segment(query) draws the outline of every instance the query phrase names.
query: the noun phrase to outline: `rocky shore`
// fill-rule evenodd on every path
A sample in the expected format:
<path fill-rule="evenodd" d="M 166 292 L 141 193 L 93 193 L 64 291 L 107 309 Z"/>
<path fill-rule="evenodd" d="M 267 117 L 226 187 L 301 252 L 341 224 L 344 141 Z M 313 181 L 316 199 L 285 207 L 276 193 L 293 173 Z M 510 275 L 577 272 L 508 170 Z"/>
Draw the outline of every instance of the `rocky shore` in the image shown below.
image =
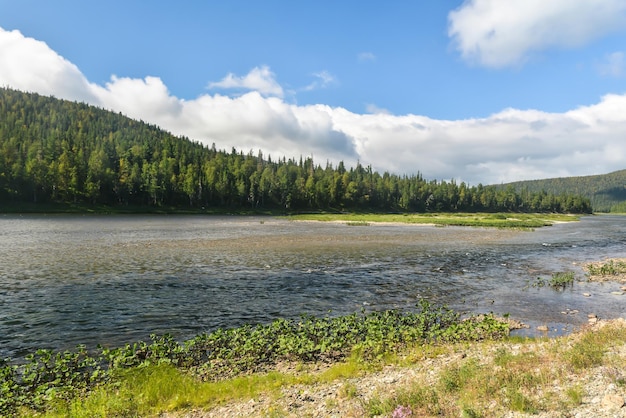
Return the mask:
<path fill-rule="evenodd" d="M 403 358 L 357 377 L 341 378 L 325 384 L 288 386 L 259 397 L 226 404 L 210 410 L 196 410 L 161 416 L 170 418 L 249 417 L 353 417 L 377 416 L 371 405 L 377 400 L 402 399 L 417 386 L 424 388 L 439 388 L 449 372 L 474 363 L 498 371 L 498 358 L 504 353 L 514 359 L 531 359 L 532 370 L 520 367 L 519 373 L 528 373 L 529 379 L 536 378 L 541 382 L 523 394 L 530 405 L 535 405 L 535 410 L 528 412 L 516 410 L 506 395 L 496 396 L 473 415 L 459 406 L 458 393 L 441 394 L 437 404 L 439 413 L 413 407 L 400 405 L 390 413 L 378 415 L 398 418 L 430 416 L 536 417 L 545 418 L 570 417 L 594 417 L 603 418 L 626 417 L 626 339 L 621 338 L 605 347 L 601 364 L 581 369 L 572 368 L 567 362 L 568 354 L 584 339 L 595 333 L 603 332 L 607 335 L 626 335 L 626 320 L 622 318 L 609 321 L 599 321 L 572 335 L 550 339 L 513 340 L 452 345 L 407 353 Z M 318 365 L 305 369 L 303 373 L 321 373 L 326 366 Z M 289 365 L 282 365 L 283 371 L 290 371 Z"/>

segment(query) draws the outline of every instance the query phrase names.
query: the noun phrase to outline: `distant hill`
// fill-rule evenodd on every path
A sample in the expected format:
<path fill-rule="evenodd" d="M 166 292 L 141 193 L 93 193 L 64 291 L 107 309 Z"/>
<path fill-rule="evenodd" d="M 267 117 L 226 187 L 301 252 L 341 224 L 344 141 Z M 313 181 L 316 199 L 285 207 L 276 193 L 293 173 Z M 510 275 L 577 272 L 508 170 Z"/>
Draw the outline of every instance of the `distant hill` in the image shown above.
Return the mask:
<path fill-rule="evenodd" d="M 532 193 L 544 191 L 550 194 L 568 194 L 581 195 L 589 199 L 595 212 L 626 212 L 626 169 L 600 175 L 583 176 L 575 177 L 555 178 L 538 180 L 522 181 L 498 185 L 498 189 L 505 189 L 511 185 L 518 192 L 525 189 Z"/>
<path fill-rule="evenodd" d="M 498 190 L 492 186 L 471 187 L 463 183 L 424 180 L 419 173 L 400 176 L 386 172 L 381 174 L 361 164 L 348 168 L 341 162 L 335 167 L 328 162 L 323 166 L 314 163 L 312 158 L 274 160 L 261 152 L 224 151 L 174 135 L 155 126 L 92 106 L 0 87 L 0 210 L 45 210 L 45 205 L 105 206 L 140 211 L 153 208 L 170 208 L 174 210 L 269 211 L 318 211 L 471 212 L 563 212 L 586 213 L 591 211 L 590 200 L 572 194 L 516 193 L 511 189 Z"/>

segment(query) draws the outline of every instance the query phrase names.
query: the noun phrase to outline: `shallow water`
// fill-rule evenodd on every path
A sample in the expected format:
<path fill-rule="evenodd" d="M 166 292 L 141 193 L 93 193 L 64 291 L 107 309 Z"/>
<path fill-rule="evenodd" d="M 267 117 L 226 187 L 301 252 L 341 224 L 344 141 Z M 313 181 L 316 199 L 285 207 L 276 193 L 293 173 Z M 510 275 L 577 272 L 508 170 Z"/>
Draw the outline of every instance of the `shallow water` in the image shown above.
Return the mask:
<path fill-rule="evenodd" d="M 584 217 L 581 222 L 554 225 L 531 232 L 480 228 L 391 225 L 349 226 L 335 223 L 293 222 L 281 218 L 259 217 L 177 216 L 21 216 L 0 216 L 0 357 L 20 357 L 39 348 L 67 349 L 83 343 L 90 347 L 100 344 L 114 346 L 149 338 L 150 333 L 169 333 L 181 340 L 221 327 L 267 322 L 279 317 L 294 318 L 304 313 L 321 316 L 391 308 L 412 309 L 422 297 L 464 312 L 508 313 L 532 326 L 525 333 L 533 334 L 538 324 L 548 324 L 552 335 L 567 332 L 586 322 L 586 314 L 592 312 L 603 318 L 626 317 L 626 297 L 610 294 L 621 286 L 615 283 L 586 283 L 581 264 L 610 257 L 626 257 L 626 216 Z M 548 278 L 557 271 L 574 271 L 580 281 L 564 291 L 529 286 L 538 277 Z M 578 314 L 562 314 L 570 310 L 579 310 Z"/>

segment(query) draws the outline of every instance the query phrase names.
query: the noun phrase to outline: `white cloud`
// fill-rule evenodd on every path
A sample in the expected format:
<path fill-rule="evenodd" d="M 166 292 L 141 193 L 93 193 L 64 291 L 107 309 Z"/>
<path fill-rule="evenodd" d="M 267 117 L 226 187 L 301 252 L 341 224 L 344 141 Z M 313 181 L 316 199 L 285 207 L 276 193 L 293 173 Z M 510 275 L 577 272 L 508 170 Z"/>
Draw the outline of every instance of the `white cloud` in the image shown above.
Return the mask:
<path fill-rule="evenodd" d="M 448 33 L 464 59 L 480 65 L 497 68 L 518 65 L 524 62 L 531 53 L 553 48 L 570 48 L 580 46 L 614 31 L 626 29 L 626 3 L 622 0 L 508 0 L 468 0 L 455 10 L 450 12 L 448 17 L 449 23 Z"/>
<path fill-rule="evenodd" d="M 439 120 L 417 115 L 394 116 L 373 106 L 368 109 L 375 114 L 356 114 L 345 109 L 319 105 L 301 106 L 289 103 L 279 97 L 267 97 L 257 90 L 234 97 L 208 93 L 192 100 L 182 100 L 172 95 L 159 77 L 137 79 L 113 76 L 104 86 L 90 83 L 73 64 L 61 57 L 45 44 L 25 37 L 18 32 L 0 31 L 0 85 L 75 100 L 83 100 L 160 126 L 175 133 L 208 144 L 215 143 L 219 149 L 260 150 L 274 158 L 313 155 L 317 163 L 344 161 L 349 167 L 359 160 L 377 170 L 405 174 L 420 172 L 428 179 L 454 179 L 472 184 L 489 184 L 525 179 L 604 173 L 625 168 L 626 154 L 626 94 L 605 95 L 598 103 L 561 113 L 549 113 L 536 110 L 505 109 L 488 117 L 462 120 Z"/>
<path fill-rule="evenodd" d="M 375 61 L 376 59 L 376 55 L 371 52 L 362 52 L 358 54 L 358 60 L 361 61 Z"/>
<path fill-rule="evenodd" d="M 333 84 L 337 82 L 335 77 L 327 71 L 321 71 L 312 75 L 316 78 L 313 82 L 306 86 L 301 90 L 305 91 L 311 91 L 326 88 Z"/>
<path fill-rule="evenodd" d="M 209 83 L 208 88 L 213 89 L 232 89 L 256 91 L 265 96 L 270 96 L 283 97 L 284 93 L 282 88 L 275 79 L 275 74 L 271 72 L 268 66 L 254 67 L 246 76 L 239 77 L 230 72 L 222 81 Z"/>
<path fill-rule="evenodd" d="M 605 56 L 603 61 L 599 63 L 597 67 L 600 74 L 604 76 L 616 77 L 620 77 L 624 75 L 626 70 L 626 61 L 624 52 L 618 51 L 619 52 L 614 52 Z"/>
<path fill-rule="evenodd" d="M 373 104 L 367 104 L 366 107 L 366 111 L 367 113 L 376 114 L 390 114 L 392 113 L 388 110 L 384 108 L 378 107 L 377 105 Z"/>
<path fill-rule="evenodd" d="M 91 87 L 77 67 L 50 49 L 46 43 L 30 38 L 26 38 L 17 30 L 7 31 L 0 27 L 0 82 L 4 82 L 15 88 L 47 95 L 55 95 L 59 90 L 63 91 L 64 97 L 72 100 L 94 102 L 95 98 L 91 93 Z"/>

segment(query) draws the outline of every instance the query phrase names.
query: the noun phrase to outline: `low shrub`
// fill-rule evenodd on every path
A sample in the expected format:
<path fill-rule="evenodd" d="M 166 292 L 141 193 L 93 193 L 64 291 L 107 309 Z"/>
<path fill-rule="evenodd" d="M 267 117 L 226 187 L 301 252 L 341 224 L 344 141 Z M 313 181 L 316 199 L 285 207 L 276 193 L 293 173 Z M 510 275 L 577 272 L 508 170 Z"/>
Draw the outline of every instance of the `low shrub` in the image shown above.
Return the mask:
<path fill-rule="evenodd" d="M 422 300 L 414 313 L 395 310 L 356 313 L 344 316 L 318 318 L 306 315 L 297 320 L 278 319 L 269 324 L 218 330 L 212 333 L 200 335 L 181 344 L 169 335 L 159 336 L 151 335 L 151 342 L 139 342 L 112 349 L 99 347 L 96 353 L 89 354 L 82 345 L 74 352 L 55 353 L 48 350 L 40 350 L 26 357 L 22 364 L 7 360 L 0 363 L 0 416 L 11 416 L 21 408 L 44 410 L 52 401 L 56 403 L 82 397 L 99 385 L 114 382 L 121 376 L 127 375 L 124 371 L 159 365 L 176 368 L 205 381 L 212 381 L 267 369 L 281 361 L 316 362 L 320 361 L 335 362 L 356 355 L 365 360 L 376 359 L 412 344 L 437 341 L 447 342 L 495 339 L 508 335 L 509 327 L 490 314 L 463 321 L 459 314 L 444 307 L 435 307 Z"/>

